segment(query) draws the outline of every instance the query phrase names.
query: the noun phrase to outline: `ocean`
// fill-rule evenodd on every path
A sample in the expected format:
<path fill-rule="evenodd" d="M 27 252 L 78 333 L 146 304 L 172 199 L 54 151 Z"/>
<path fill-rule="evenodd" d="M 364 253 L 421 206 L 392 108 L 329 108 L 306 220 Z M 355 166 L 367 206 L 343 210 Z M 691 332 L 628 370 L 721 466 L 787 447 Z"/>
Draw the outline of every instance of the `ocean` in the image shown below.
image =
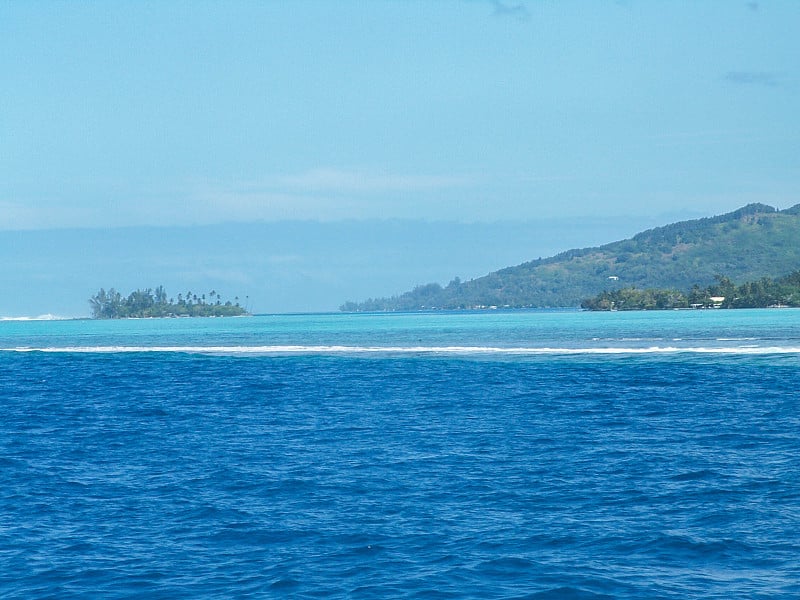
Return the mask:
<path fill-rule="evenodd" d="M 0 321 L 0 598 L 259 598 L 800 598 L 800 309 L 592 313 L 577 311 L 498 311 L 446 313 L 274 315 L 225 319 Z"/>

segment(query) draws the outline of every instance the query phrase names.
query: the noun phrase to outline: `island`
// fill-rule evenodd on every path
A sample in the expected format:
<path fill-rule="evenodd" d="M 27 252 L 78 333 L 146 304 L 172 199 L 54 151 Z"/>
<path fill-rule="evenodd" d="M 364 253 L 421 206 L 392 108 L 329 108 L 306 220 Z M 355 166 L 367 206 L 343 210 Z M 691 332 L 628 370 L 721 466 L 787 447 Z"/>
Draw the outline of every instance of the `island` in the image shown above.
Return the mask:
<path fill-rule="evenodd" d="M 641 232 L 628 239 L 603 245 L 569 250 L 548 258 L 540 258 L 465 281 L 455 276 L 446 286 L 436 282 L 424 284 L 395 296 L 345 302 L 339 309 L 346 312 L 375 311 L 461 310 L 578 307 L 584 301 L 607 291 L 620 297 L 634 295 L 632 291 L 655 290 L 667 291 L 634 302 L 644 305 L 658 304 L 665 307 L 706 303 L 702 290 L 719 284 L 714 277 L 720 275 L 736 283 L 753 282 L 751 290 L 709 294 L 714 297 L 725 297 L 721 307 L 739 307 L 751 302 L 757 305 L 787 303 L 791 297 L 771 290 L 764 294 L 754 288 L 764 287 L 762 277 L 777 280 L 796 270 L 800 264 L 800 204 L 781 210 L 762 204 L 750 204 L 732 212 L 716 216 L 673 223 Z M 684 298 L 675 295 L 675 290 L 689 290 L 696 283 L 701 289 L 689 299 L 690 292 L 679 292 Z"/>
<path fill-rule="evenodd" d="M 248 311 L 240 305 L 238 297 L 232 302 L 224 299 L 214 290 L 199 296 L 190 291 L 177 295 L 177 300 L 169 297 L 163 286 L 154 288 L 138 289 L 125 296 L 113 288 L 107 291 L 101 288 L 89 301 L 93 319 L 151 318 L 182 317 L 228 317 L 249 315 Z"/>

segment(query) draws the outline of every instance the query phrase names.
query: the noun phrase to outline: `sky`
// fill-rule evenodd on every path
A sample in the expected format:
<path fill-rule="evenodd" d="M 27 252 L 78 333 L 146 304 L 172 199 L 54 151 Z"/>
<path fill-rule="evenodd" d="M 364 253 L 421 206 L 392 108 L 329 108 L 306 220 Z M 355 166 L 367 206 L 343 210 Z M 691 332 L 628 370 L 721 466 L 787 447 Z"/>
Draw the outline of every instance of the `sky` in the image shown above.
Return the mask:
<path fill-rule="evenodd" d="M 671 221 L 723 213 L 755 201 L 784 209 L 800 202 L 800 2 L 463 0 L 419 1 L 177 1 L 55 2 L 0 2 L 0 234 L 65 230 L 115 231 L 123 248 L 137 227 L 178 228 L 201 246 L 205 226 L 306 222 L 289 240 L 302 247 L 303 235 L 319 235 L 319 224 L 361 223 L 362 229 L 326 253 L 358 251 L 361 238 L 395 220 L 437 227 L 434 237 L 483 225 L 487 247 L 516 224 L 540 231 L 557 229 L 572 243 L 570 223 L 598 223 L 594 229 L 580 226 L 588 246 Z M 442 242 L 436 253 L 462 278 L 483 275 L 446 258 L 463 254 L 464 244 Z M 390 290 L 383 282 L 373 295 L 401 292 L 408 283 L 425 283 L 422 258 Z M 325 296 L 330 290 L 299 286 L 296 299 L 264 307 L 276 311 L 311 307 L 298 300 L 304 295 Z M 553 243 L 523 242 L 516 263 L 563 249 Z M 326 297 L 312 306 L 335 306 L 348 298 Z M 23 307 L 0 304 L 0 314 Z"/>

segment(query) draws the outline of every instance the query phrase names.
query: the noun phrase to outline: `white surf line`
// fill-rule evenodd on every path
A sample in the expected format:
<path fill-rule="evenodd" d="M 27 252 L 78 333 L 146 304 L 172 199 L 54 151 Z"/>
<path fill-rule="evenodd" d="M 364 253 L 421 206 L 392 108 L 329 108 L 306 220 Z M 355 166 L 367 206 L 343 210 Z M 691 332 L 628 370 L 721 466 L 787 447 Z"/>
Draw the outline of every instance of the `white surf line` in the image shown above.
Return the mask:
<path fill-rule="evenodd" d="M 49 314 L 43 314 L 45 315 L 33 316 L 21 316 L 17 317 L 9 316 L 4 316 L 0 317 L 0 322 L 18 322 L 41 321 L 63 321 L 76 320 L 75 318 L 69 317 L 65 317 Z"/>
<path fill-rule="evenodd" d="M 342 354 L 386 354 L 491 355 L 569 355 L 678 354 L 682 353 L 701 354 L 759 355 L 764 354 L 800 354 L 800 346 L 791 346 L 681 347 L 672 346 L 571 348 L 549 347 L 495 347 L 473 346 L 353 346 L 331 345 L 274 345 L 270 346 L 92 346 L 0 348 L 0 352 L 30 353 L 35 352 L 49 353 L 96 354 L 131 353 L 172 353 L 245 355 L 250 354 L 290 355 L 299 354 L 319 355 Z"/>

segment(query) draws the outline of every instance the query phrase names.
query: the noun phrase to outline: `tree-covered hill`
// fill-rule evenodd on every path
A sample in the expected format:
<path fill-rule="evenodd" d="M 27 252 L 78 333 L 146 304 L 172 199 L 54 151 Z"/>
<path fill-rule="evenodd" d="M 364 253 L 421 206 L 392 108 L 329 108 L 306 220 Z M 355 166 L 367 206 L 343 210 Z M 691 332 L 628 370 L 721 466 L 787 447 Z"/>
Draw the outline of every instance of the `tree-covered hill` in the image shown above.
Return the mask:
<path fill-rule="evenodd" d="M 549 258 L 536 260 L 500 270 L 464 283 L 456 278 L 444 287 L 435 283 L 420 286 L 399 296 L 346 303 L 340 308 L 344 311 L 393 311 L 439 309 L 465 309 L 487 307 L 576 307 L 584 299 L 605 291 L 632 287 L 690 289 L 693 285 L 710 286 L 716 275 L 724 275 L 734 282 L 752 281 L 765 277 L 778 278 L 800 268 L 800 204 L 782 211 L 763 204 L 750 204 L 733 212 L 718 216 L 675 223 L 642 232 L 631 238 L 597 247 L 570 250 Z"/>

